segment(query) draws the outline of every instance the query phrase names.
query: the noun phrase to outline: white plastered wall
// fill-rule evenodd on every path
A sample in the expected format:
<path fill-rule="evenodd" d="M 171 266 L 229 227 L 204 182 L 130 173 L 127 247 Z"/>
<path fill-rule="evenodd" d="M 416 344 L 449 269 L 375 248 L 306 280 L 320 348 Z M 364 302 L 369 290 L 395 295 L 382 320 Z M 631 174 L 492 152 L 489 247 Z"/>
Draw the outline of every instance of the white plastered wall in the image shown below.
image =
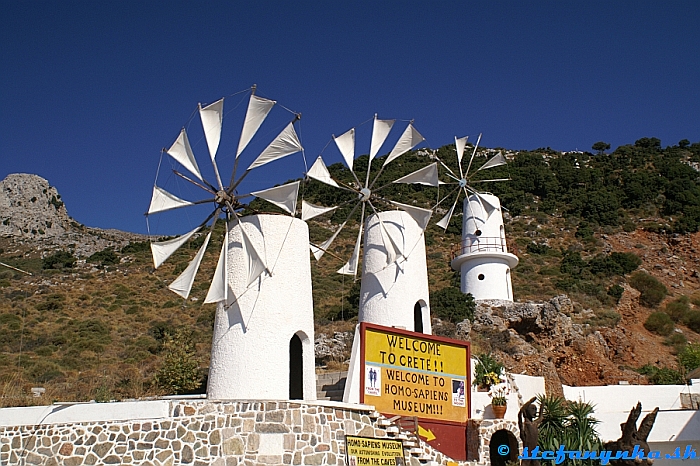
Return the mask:
<path fill-rule="evenodd" d="M 235 297 L 235 302 L 227 309 L 221 304 L 217 307 L 213 338 L 207 397 L 211 399 L 289 399 L 289 378 L 290 340 L 295 334 L 301 339 L 303 352 L 303 391 L 305 400 L 316 400 L 313 308 L 311 278 L 308 248 L 308 226 L 301 220 L 279 215 L 256 215 L 242 218 L 241 224 L 256 249 L 263 258 L 272 276 L 265 274 L 246 288 L 247 262 L 242 252 L 240 227 L 234 223 L 229 234 L 228 272 L 230 289 L 229 295 Z"/>

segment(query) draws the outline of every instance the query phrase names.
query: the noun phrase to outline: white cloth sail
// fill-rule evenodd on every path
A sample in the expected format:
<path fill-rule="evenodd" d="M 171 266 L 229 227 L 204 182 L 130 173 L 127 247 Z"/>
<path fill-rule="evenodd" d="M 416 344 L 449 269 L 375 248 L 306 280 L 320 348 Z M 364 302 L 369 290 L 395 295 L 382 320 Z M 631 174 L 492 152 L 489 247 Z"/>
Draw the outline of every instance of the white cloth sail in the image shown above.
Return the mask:
<path fill-rule="evenodd" d="M 499 151 L 494 157 L 489 160 L 476 171 L 495 167 L 503 165 L 505 165 L 507 162 L 505 158 L 502 154 L 503 153 Z"/>
<path fill-rule="evenodd" d="M 425 230 L 432 215 L 432 210 L 416 207 L 393 201 L 390 202 L 402 210 L 403 210 L 409 214 L 416 222 L 422 230 Z"/>
<path fill-rule="evenodd" d="M 205 135 L 212 162 L 213 160 L 214 162 L 220 141 L 223 115 L 223 106 L 224 100 L 223 98 L 205 107 L 199 106 L 200 117 Z"/>
<path fill-rule="evenodd" d="M 280 133 L 256 159 L 248 168 L 248 170 L 261 166 L 265 164 L 292 154 L 302 150 L 302 147 L 292 123 L 289 123 L 285 129 Z"/>
<path fill-rule="evenodd" d="M 314 256 L 314 257 L 318 262 L 325 252 L 330 246 L 335 239 L 346 224 L 347 220 L 340 225 L 340 226 L 333 234 L 331 237 L 319 246 L 311 245 L 311 250 Z"/>
<path fill-rule="evenodd" d="M 336 187 L 340 187 L 332 178 L 325 164 L 320 155 L 318 157 L 312 166 L 307 173 L 309 177 L 317 180 L 324 183 Z"/>
<path fill-rule="evenodd" d="M 248 275 L 246 287 L 250 286 L 263 272 L 267 271 L 267 267 L 262 258 L 261 258 L 244 230 L 242 222 L 238 221 L 242 235 L 242 240 L 241 244 L 243 249 L 243 254 L 247 261 L 248 269 Z M 270 274 L 269 270 L 267 274 Z"/>
<path fill-rule="evenodd" d="M 171 147 L 167 151 L 168 154 L 199 179 L 203 179 L 192 150 L 187 135 L 186 131 L 183 127 L 178 137 Z"/>
<path fill-rule="evenodd" d="M 447 213 L 436 225 L 446 230 L 448 226 L 455 209 L 458 198 L 459 200 L 459 196 L 458 195 L 455 201 L 452 206 Z"/>
<path fill-rule="evenodd" d="M 429 165 L 392 182 L 394 183 L 419 184 L 437 187 L 439 184 L 437 162 Z"/>
<path fill-rule="evenodd" d="M 251 192 L 251 194 L 274 204 L 293 215 L 294 215 L 296 209 L 297 199 L 300 182 L 296 181 L 291 183 L 280 186 L 267 189 L 261 191 Z"/>
<path fill-rule="evenodd" d="M 383 164 L 385 166 L 392 161 L 401 155 L 410 150 L 421 142 L 425 140 L 421 134 L 414 128 L 410 123 Z"/>
<path fill-rule="evenodd" d="M 246 115 L 236 154 L 237 158 L 248 144 L 259 128 L 267 116 L 269 112 L 276 103 L 276 101 L 265 99 L 252 94 L 250 98 Z"/>
<path fill-rule="evenodd" d="M 226 302 L 228 299 L 227 293 L 229 287 L 227 281 L 227 276 L 228 242 L 228 224 L 226 224 L 226 231 L 216 269 L 206 297 L 203 303 L 211 303 Z"/>
<path fill-rule="evenodd" d="M 154 262 L 154 266 L 156 269 L 170 257 L 174 252 L 194 235 L 200 228 L 198 225 L 194 230 L 175 238 L 166 241 L 150 243 L 150 245 Z"/>
<path fill-rule="evenodd" d="M 355 128 L 353 128 L 348 131 L 342 135 L 338 137 L 332 136 L 347 165 L 350 170 L 352 170 L 353 166 L 355 146 Z"/>
<path fill-rule="evenodd" d="M 387 137 L 395 121 L 396 120 L 381 120 L 377 119 L 375 114 L 375 116 L 371 141 L 371 145 L 369 157 L 370 161 L 375 158 L 380 149 Z"/>
<path fill-rule="evenodd" d="M 491 214 L 499 208 L 495 205 L 494 205 L 486 198 L 477 193 L 475 193 L 476 197 L 478 198 L 479 202 L 487 215 L 489 218 Z"/>
<path fill-rule="evenodd" d="M 363 230 L 361 227 L 358 232 L 358 236 L 356 242 L 352 255 L 349 261 L 342 267 L 336 273 L 347 275 L 351 275 L 356 276 L 359 262 L 360 247 L 362 240 L 362 234 Z"/>
<path fill-rule="evenodd" d="M 157 186 L 154 186 L 152 195 L 152 199 L 147 214 L 150 214 L 165 211 L 182 207 L 194 205 L 192 202 L 184 200 L 172 194 Z"/>
<path fill-rule="evenodd" d="M 455 137 L 455 144 L 457 155 L 459 165 L 461 166 L 461 162 L 463 157 L 464 151 L 468 137 L 469 136 L 464 136 L 466 137 L 460 138 Z"/>
<path fill-rule="evenodd" d="M 314 205 L 302 200 L 302 209 L 301 220 L 305 221 L 328 212 L 334 211 L 339 206 L 330 207 L 326 207 Z"/>
<path fill-rule="evenodd" d="M 195 276 L 202 260 L 205 251 L 211 236 L 211 231 L 205 239 L 203 244 L 194 258 L 187 267 L 168 287 L 172 291 L 186 299 L 187 299 L 191 290 Z"/>

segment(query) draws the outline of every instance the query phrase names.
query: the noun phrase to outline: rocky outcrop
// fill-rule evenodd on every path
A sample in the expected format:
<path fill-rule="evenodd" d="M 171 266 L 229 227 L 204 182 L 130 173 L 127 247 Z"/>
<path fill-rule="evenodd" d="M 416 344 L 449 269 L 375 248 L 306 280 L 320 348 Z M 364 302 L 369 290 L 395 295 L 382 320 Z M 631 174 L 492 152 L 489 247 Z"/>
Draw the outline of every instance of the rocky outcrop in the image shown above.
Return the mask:
<path fill-rule="evenodd" d="M 32 174 L 9 174 L 0 184 L 0 235 L 30 238 L 51 237 L 63 235 L 71 226 L 71 222 L 75 223 L 69 216 L 60 195 L 55 187 L 50 186 L 49 182 L 43 178 Z"/>

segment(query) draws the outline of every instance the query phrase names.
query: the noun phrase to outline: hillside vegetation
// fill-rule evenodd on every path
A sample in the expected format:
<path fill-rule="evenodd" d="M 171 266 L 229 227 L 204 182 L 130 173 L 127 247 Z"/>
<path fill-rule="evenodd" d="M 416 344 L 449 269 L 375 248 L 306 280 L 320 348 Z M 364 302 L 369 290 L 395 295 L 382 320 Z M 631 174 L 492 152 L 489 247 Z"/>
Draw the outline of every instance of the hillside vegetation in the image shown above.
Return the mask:
<path fill-rule="evenodd" d="M 521 260 L 512 275 L 516 301 L 543 301 L 566 292 L 574 302 L 575 318 L 593 331 L 601 329 L 609 347 L 634 353 L 614 363 L 645 372 L 639 380 L 658 378 L 659 369 L 684 372 L 692 366 L 700 331 L 700 265 L 698 261 L 700 217 L 700 144 L 686 141 L 663 149 L 657 138 L 643 138 L 630 145 L 621 146 L 612 153 L 561 153 L 548 148 L 531 151 L 504 151 L 510 163 L 489 171 L 488 178 L 511 178 L 506 182 L 479 185 L 501 198 L 509 247 Z M 0 405 L 15 405 L 54 400 L 69 401 L 121 399 L 204 389 L 215 306 L 202 304 L 221 242 L 212 241 L 189 300 L 183 301 L 166 287 L 187 265 L 204 238 L 199 236 L 154 272 L 147 241 L 137 241 L 132 236 L 118 245 L 82 256 L 80 244 L 47 247 L 41 238 L 0 237 L 0 262 L 33 273 L 29 276 L 3 266 L 0 274 Z M 360 282 L 334 272 L 350 257 L 357 233 L 357 215 L 337 239 L 330 253 L 311 265 L 317 334 L 350 331 L 356 321 Z M 434 225 L 455 199 L 449 197 L 438 208 L 425 234 L 433 315 L 452 327 L 470 311 L 454 312 L 461 305 L 458 276 L 449 266 L 453 246 L 459 242 L 462 217 L 455 214 L 446 232 Z M 380 194 L 387 199 L 430 208 L 448 193 L 447 189 L 389 183 L 433 161 L 426 151 L 406 154 L 387 166 L 376 186 L 388 185 Z M 553 354 L 545 342 L 537 343 L 542 357 L 553 359 L 565 383 L 592 383 L 590 379 L 575 377 L 582 360 L 572 348 L 569 353 Z M 339 205 L 353 196 L 312 180 L 302 183 L 303 199 L 318 205 Z M 308 223 L 312 242 L 319 243 L 328 238 L 349 213 L 351 205 L 345 204 L 328 218 L 320 217 Z M 453 145 L 437 149 L 436 155 L 457 172 Z M 328 167 L 334 177 L 350 185 L 353 175 L 339 163 Z M 493 349 L 498 356 L 498 344 L 473 337 L 474 351 Z M 247 212 L 274 212 L 268 204 L 256 200 L 248 206 Z M 173 367 L 183 367 L 197 383 L 175 379 Z M 473 165 L 478 166 L 499 149 L 481 149 Z M 30 387 L 46 387 L 43 399 L 28 398 Z M 531 370 L 502 354 L 512 369 Z M 358 174 L 367 163 L 366 155 L 355 161 Z M 610 378 L 596 376 L 596 383 L 617 382 Z M 346 355 L 333 362 L 340 368 Z"/>

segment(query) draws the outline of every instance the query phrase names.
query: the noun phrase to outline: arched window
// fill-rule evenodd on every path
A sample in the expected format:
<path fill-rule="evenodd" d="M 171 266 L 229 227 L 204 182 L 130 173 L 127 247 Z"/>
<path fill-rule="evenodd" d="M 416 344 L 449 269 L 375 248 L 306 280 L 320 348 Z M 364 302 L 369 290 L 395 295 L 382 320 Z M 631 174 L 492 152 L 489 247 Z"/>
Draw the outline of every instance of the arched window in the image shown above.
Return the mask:
<path fill-rule="evenodd" d="M 303 353 L 302 342 L 298 335 L 294 334 L 291 339 L 289 346 L 289 400 L 299 399 L 303 399 Z"/>
<path fill-rule="evenodd" d="M 517 461 L 518 453 L 518 442 L 513 433 L 504 429 L 502 429 L 495 432 L 492 436 L 489 443 L 489 453 L 491 464 L 493 466 L 504 466 L 509 462 L 513 462 Z"/>
<path fill-rule="evenodd" d="M 422 306 L 419 300 L 414 306 L 414 331 L 420 333 L 424 333 L 423 325 Z"/>

